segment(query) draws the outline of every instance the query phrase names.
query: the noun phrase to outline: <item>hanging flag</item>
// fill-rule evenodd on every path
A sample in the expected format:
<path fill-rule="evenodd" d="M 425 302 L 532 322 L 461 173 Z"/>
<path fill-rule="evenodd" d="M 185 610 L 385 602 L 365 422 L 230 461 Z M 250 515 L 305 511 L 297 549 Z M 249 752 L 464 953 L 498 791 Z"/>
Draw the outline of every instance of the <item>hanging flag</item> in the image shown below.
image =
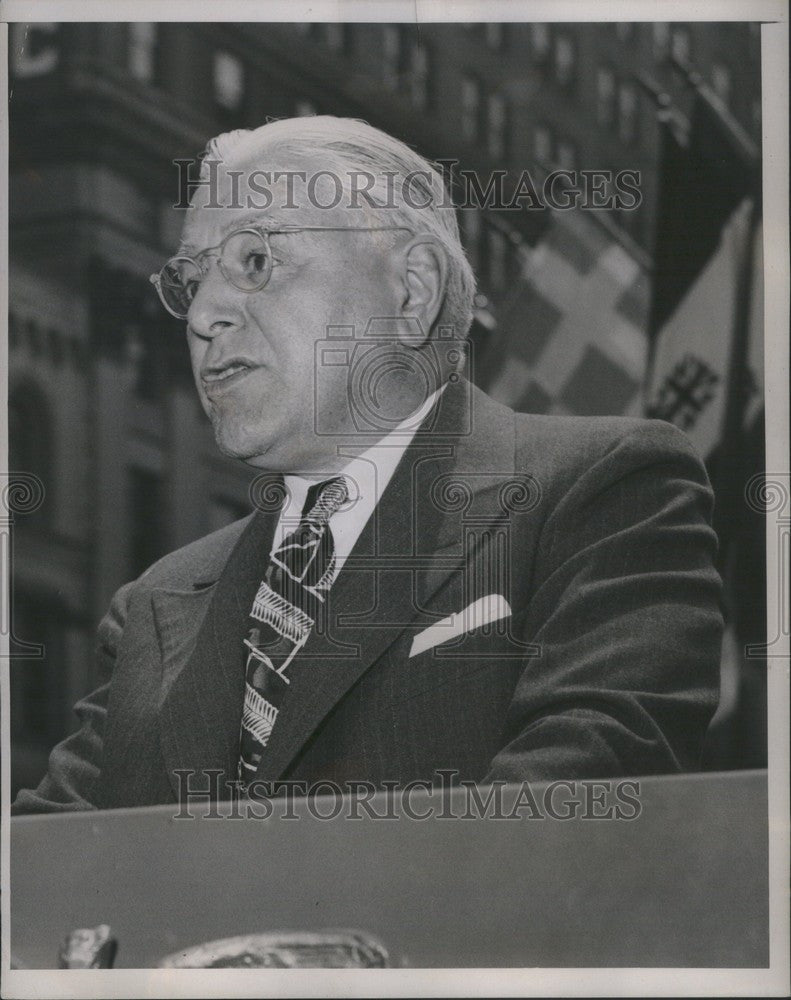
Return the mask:
<path fill-rule="evenodd" d="M 495 399 L 523 412 L 590 415 L 640 414 L 648 344 L 646 330 L 648 291 L 645 263 L 598 221 L 587 217 L 583 210 L 553 211 L 550 223 L 536 246 L 519 248 L 520 270 L 511 292 L 499 310 L 497 328 L 487 345 L 488 356 L 497 360 L 485 388 Z"/>
<path fill-rule="evenodd" d="M 734 211 L 722 229 L 717 246 L 675 308 L 667 317 L 656 340 L 646 415 L 673 422 L 687 433 L 703 457 L 710 456 L 722 438 L 726 413 L 727 391 L 740 277 L 745 264 L 753 203 L 746 198 Z"/>

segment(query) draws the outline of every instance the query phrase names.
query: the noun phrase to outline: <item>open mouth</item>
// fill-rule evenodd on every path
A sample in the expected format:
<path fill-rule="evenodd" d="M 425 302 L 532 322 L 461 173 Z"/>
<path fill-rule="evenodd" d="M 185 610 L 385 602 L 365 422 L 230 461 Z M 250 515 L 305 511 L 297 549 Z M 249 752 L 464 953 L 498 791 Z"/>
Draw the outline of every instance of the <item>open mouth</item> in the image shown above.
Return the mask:
<path fill-rule="evenodd" d="M 202 372 L 201 376 L 204 386 L 214 388 L 229 385 L 237 381 L 249 372 L 253 370 L 253 366 L 243 362 L 235 362 L 226 366 L 217 368 L 207 369 Z"/>

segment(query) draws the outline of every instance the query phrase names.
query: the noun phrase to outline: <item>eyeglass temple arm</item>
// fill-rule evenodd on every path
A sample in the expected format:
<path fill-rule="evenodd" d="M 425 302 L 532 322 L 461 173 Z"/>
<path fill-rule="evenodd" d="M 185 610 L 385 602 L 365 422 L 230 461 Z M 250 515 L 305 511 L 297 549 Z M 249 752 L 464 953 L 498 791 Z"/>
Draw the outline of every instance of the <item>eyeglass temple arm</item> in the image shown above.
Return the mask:
<path fill-rule="evenodd" d="M 391 226 L 348 226 L 342 227 L 320 226 L 296 226 L 290 227 L 284 226 L 277 229 L 267 229 L 263 228 L 259 231 L 267 235 L 275 235 L 289 233 L 323 231 L 341 232 L 352 231 L 368 232 L 385 231 L 393 231 L 398 230 L 411 232 L 411 228 L 404 226 L 393 225 Z"/>

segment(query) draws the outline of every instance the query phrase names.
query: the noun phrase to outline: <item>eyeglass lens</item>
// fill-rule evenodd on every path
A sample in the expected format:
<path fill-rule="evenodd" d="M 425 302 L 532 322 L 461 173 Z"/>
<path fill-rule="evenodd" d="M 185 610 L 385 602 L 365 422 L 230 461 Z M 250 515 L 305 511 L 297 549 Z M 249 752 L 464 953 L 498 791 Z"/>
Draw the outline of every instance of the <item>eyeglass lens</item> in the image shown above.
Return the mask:
<path fill-rule="evenodd" d="M 232 233 L 219 247 L 219 267 L 225 279 L 240 290 L 253 291 L 263 288 L 271 272 L 271 255 L 266 238 L 260 233 L 248 230 Z M 161 293 L 169 308 L 179 316 L 186 317 L 207 268 L 205 261 L 207 253 L 199 255 L 198 260 L 183 256 L 172 257 L 164 266 L 160 274 Z"/>

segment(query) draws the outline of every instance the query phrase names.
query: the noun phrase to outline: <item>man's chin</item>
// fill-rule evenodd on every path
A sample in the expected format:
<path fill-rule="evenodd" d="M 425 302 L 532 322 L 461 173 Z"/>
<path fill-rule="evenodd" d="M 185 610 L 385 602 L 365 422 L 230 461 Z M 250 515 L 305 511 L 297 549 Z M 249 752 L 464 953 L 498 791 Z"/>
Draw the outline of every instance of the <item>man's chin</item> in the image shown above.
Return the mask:
<path fill-rule="evenodd" d="M 228 457 L 254 465 L 258 465 L 260 461 L 264 461 L 264 457 L 272 446 L 272 442 L 261 437 L 253 437 L 245 432 L 225 427 L 220 422 L 214 422 L 214 430 L 216 443 L 220 451 Z"/>

